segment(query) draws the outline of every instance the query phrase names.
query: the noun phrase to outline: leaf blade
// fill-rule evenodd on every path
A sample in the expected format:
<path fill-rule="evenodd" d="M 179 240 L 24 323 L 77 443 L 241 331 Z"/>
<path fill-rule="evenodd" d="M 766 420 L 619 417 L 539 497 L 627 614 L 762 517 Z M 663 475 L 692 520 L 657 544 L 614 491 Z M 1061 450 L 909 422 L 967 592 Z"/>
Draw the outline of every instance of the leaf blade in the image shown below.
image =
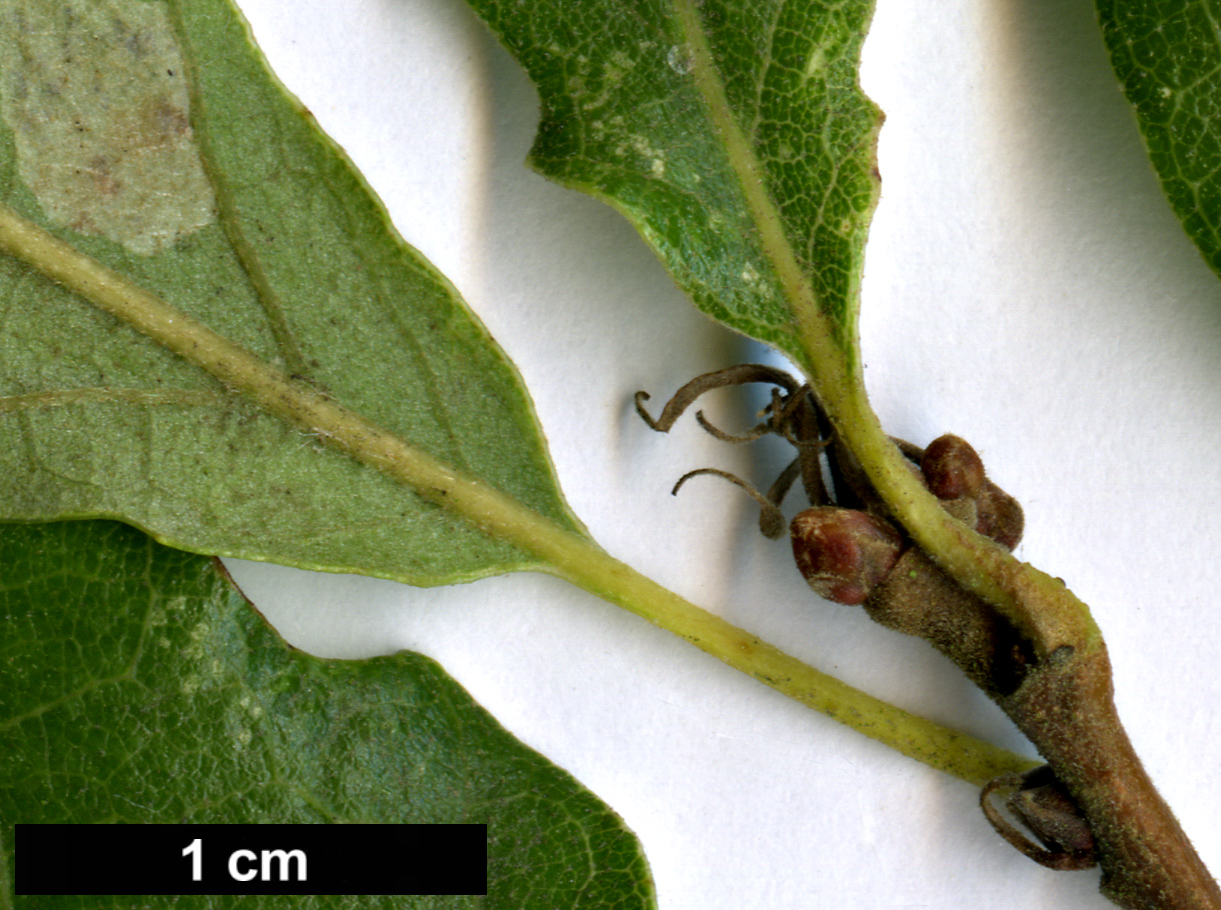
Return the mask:
<path fill-rule="evenodd" d="M 387 823 L 472 822 L 489 824 L 489 906 L 516 907 L 522 894 L 545 895 L 562 906 L 652 906 L 652 885 L 638 845 L 619 819 L 571 778 L 513 739 L 430 659 L 408 653 L 362 661 L 321 661 L 287 646 L 208 559 L 168 550 L 122 524 L 87 522 L 0 526 L 5 661 L 0 667 L 6 697 L 0 727 L 0 813 L 7 867 L 12 870 L 13 823 Z M 548 864 L 531 861 L 540 850 L 559 863 L 551 880 L 538 874 Z M 302 906 L 331 906 L 327 899 L 306 899 Z M 418 905 L 454 906 L 447 898 Z M 399 906 L 397 897 L 368 905 Z M 192 906 L 212 906 L 209 898 L 197 898 Z"/>
<path fill-rule="evenodd" d="M 1210 268 L 1221 276 L 1221 183 L 1215 166 L 1221 154 L 1221 131 L 1217 130 L 1216 99 L 1221 91 L 1218 63 L 1221 59 L 1221 41 L 1210 5 L 1199 2 L 1168 4 L 1155 2 L 1117 3 L 1112 0 L 1097 0 L 1097 11 L 1112 67 L 1134 112 L 1150 158 L 1169 203 Z"/>
<path fill-rule="evenodd" d="M 856 358 L 856 320 L 865 235 L 878 192 L 874 146 L 881 115 L 858 88 L 855 69 L 872 4 L 861 2 L 842 4 L 695 4 L 682 0 L 625 8 L 617 4 L 535 4 L 528 12 L 493 0 L 472 0 L 471 4 L 527 70 L 542 96 L 542 120 L 529 162 L 546 176 L 609 202 L 630 219 L 699 307 L 729 326 L 775 346 L 805 366 L 836 353 L 852 365 Z M 828 337 L 823 350 L 803 321 L 822 320 L 817 330 Z M 765 47 L 750 44 L 761 35 Z"/>
<path fill-rule="evenodd" d="M 7 196 L 20 210 L 199 317 L 234 341 L 402 434 L 422 448 L 488 481 L 569 530 L 582 531 L 560 496 L 531 406 L 515 370 L 445 279 L 398 238 L 379 203 L 339 151 L 271 78 L 231 4 L 211 0 L 203 4 L 131 6 L 165 12 L 152 29 L 164 43 L 178 38 L 184 64 L 162 80 L 173 85 L 193 56 L 210 56 L 200 88 L 183 93 L 199 103 L 163 117 L 174 130 L 202 110 L 200 156 L 217 183 L 217 222 L 177 235 L 172 245 L 151 254 L 124 246 L 125 236 L 91 237 L 97 219 L 55 228 L 21 178 L 23 161 L 12 140 L 26 129 L 7 103 L 2 133 Z M 427 585 L 541 565 L 534 556 L 500 543 L 405 491 L 229 396 L 220 384 L 93 312 L 50 282 L 32 281 L 30 270 L 7 260 L 0 265 L 9 303 L 3 344 L 4 384 L 0 393 L 0 421 L 9 440 L 2 493 L 11 505 L 10 516 L 28 520 L 95 515 L 119 516 L 187 548 L 335 571 L 359 571 Z M 145 93 L 159 97 L 170 89 L 152 82 Z"/>

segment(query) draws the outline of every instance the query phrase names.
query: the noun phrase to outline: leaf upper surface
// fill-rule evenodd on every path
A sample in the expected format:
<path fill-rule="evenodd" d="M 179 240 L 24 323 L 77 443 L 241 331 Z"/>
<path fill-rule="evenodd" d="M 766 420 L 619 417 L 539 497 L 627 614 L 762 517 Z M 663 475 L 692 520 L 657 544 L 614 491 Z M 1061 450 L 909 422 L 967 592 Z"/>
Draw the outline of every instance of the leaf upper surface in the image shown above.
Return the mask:
<path fill-rule="evenodd" d="M 1208 0 L 1139 0 L 1132 2 L 1097 0 L 1097 9 L 1113 67 L 1134 110 L 1152 162 L 1169 202 L 1211 268 L 1221 276 L 1221 111 L 1221 29 L 1217 4 Z"/>
<path fill-rule="evenodd" d="M 12 897 L 14 823 L 486 823 L 489 827 L 489 891 L 485 898 L 294 897 L 298 907 L 484 907 L 635 908 L 653 906 L 653 886 L 637 840 L 614 813 L 565 773 L 511 737 L 432 660 L 410 652 L 362 661 L 321 660 L 287 646 L 208 559 L 164 548 L 132 528 L 114 522 L 70 522 L 44 525 L 0 525 L 0 837 L 3 842 L 0 903 Z M 202 897 L 147 897 L 142 907 L 284 907 L 283 898 Z M 130 899 L 42 898 L 62 908 L 130 905 Z"/>
<path fill-rule="evenodd" d="M 397 236 L 379 202 L 343 155 L 269 73 L 236 11 L 226 0 L 69 2 L 21 0 L 0 13 L 0 195 L 21 214 L 271 363 L 466 474 L 481 479 L 569 529 L 581 528 L 560 497 L 536 420 L 517 373 L 447 281 Z M 9 518 L 121 517 L 183 548 L 337 571 L 355 571 L 423 584 L 461 580 L 538 564 L 535 558 L 485 536 L 463 520 L 232 395 L 221 384 L 17 261 L 0 256 L 0 503 Z"/>
<path fill-rule="evenodd" d="M 699 307 L 729 326 L 781 348 L 799 362 L 810 362 L 796 325 L 803 295 L 795 284 L 807 281 L 816 307 L 843 353 L 855 358 L 857 302 L 866 233 L 878 193 L 875 146 L 881 115 L 859 88 L 856 65 L 873 3 L 776 0 L 754 3 L 688 0 L 545 2 L 523 5 L 495 0 L 469 0 L 526 69 L 540 91 L 543 119 L 529 160 L 544 175 L 601 198 L 627 214 Z"/>

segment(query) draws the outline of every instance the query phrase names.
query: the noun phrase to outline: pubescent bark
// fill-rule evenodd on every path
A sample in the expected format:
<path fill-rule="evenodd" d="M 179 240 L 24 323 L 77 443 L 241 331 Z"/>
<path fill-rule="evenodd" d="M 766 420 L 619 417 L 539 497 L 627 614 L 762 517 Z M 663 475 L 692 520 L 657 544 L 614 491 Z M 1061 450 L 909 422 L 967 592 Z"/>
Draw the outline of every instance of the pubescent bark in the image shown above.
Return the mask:
<path fill-rule="evenodd" d="M 996 700 L 1039 750 L 1076 801 L 1088 821 L 1103 872 L 1102 892 L 1119 906 L 1136 910 L 1218 910 L 1221 906 L 1221 892 L 1141 764 L 1121 724 L 1114 704 L 1111 666 L 1104 646 L 1085 655 L 1062 654 L 1045 664 L 1031 668 L 1016 692 Z"/>

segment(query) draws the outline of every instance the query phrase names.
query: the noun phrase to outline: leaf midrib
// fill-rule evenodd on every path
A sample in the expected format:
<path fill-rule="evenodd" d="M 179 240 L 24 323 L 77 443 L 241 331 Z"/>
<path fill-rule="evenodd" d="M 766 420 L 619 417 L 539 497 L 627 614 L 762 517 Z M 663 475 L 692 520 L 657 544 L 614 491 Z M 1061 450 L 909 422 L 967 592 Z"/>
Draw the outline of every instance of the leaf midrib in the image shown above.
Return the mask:
<path fill-rule="evenodd" d="M 937 500 L 915 482 L 903 456 L 889 440 L 866 398 L 855 336 L 846 339 L 824 310 L 786 235 L 780 213 L 768 190 L 764 172 L 729 103 L 698 11 L 698 0 L 673 0 L 674 21 L 690 52 L 691 70 L 710 120 L 726 148 L 726 157 L 759 235 L 761 245 L 785 294 L 801 346 L 801 366 L 832 422 L 895 517 L 931 557 L 960 584 L 993 604 L 1031 636 L 1044 655 L 1064 643 L 1083 648 L 1097 646 L 1101 637 L 1087 609 L 1069 593 L 1051 592 L 1056 606 L 1042 615 L 1033 616 L 1028 601 L 1030 587 L 1047 590 L 1046 577 L 1015 559 L 944 512 Z M 857 300 L 845 301 L 849 313 L 856 313 Z"/>
<path fill-rule="evenodd" d="M 801 347 L 801 365 L 823 400 L 840 396 L 845 385 L 855 380 L 855 339 L 848 339 L 847 350 L 834 342 L 843 336 L 832 323 L 789 241 L 779 210 L 769 191 L 765 173 L 728 100 L 724 83 L 717 68 L 695 0 L 673 0 L 674 20 L 689 55 L 691 71 L 709 119 L 726 149 L 726 159 L 735 178 L 759 236 L 761 248 L 771 265 L 786 298 Z M 855 311 L 856 301 L 847 301 L 849 311 Z"/>

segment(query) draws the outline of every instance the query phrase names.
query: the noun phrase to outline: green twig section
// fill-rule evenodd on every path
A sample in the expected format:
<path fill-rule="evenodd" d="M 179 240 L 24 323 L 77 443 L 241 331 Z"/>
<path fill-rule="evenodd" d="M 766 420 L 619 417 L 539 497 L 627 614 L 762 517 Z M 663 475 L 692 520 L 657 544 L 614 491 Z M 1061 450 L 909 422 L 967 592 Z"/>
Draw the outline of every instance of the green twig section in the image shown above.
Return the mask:
<path fill-rule="evenodd" d="M 1102 635 L 1087 607 L 1062 582 L 1026 563 L 1019 562 L 1010 552 L 951 517 L 915 477 L 898 448 L 890 441 L 867 401 L 861 381 L 838 381 L 833 377 L 826 381 L 837 389 L 838 410 L 832 415 L 836 428 L 897 521 L 901 523 L 924 552 L 963 587 L 997 607 L 1027 633 L 1041 660 L 1064 646 L 1082 653 L 1097 651 L 1102 647 Z"/>
<path fill-rule="evenodd" d="M 997 608 L 1027 634 L 1042 658 L 1062 646 L 1093 649 L 1102 642 L 1099 631 L 1087 608 L 1062 583 L 1016 559 L 1003 548 L 954 520 L 912 474 L 904 457 L 890 441 L 868 402 L 853 338 L 847 340 L 816 293 L 787 236 L 781 214 L 769 191 L 751 141 L 743 133 L 725 94 L 723 82 L 706 39 L 697 0 L 675 0 L 677 21 L 691 54 L 692 75 L 702 95 L 708 115 L 724 145 L 764 249 L 790 303 L 794 324 L 802 345 L 801 365 L 829 418 L 895 518 L 930 557 L 959 584 Z"/>
<path fill-rule="evenodd" d="M 0 205 L 0 248 L 182 357 L 265 410 L 414 489 L 421 496 L 456 512 L 489 534 L 539 556 L 555 574 L 670 631 L 713 656 L 786 695 L 928 765 L 980 786 L 1001 773 L 1027 770 L 1038 763 L 941 726 L 879 700 L 809 666 L 689 602 L 607 554 L 592 541 L 549 520 L 487 484 L 461 474 L 421 450 L 300 382 L 13 212 Z"/>

